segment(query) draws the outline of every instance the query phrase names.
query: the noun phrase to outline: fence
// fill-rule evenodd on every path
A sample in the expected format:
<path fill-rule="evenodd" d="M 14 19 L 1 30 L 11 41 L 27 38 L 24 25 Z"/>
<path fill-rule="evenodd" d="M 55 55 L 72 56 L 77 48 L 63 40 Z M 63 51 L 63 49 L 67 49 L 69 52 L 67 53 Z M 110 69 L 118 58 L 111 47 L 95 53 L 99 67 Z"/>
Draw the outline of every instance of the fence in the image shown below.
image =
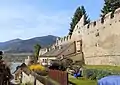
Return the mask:
<path fill-rule="evenodd" d="M 68 73 L 64 71 L 54 70 L 49 70 L 48 74 L 50 78 L 54 80 L 60 84 L 61 85 L 68 85 Z"/>

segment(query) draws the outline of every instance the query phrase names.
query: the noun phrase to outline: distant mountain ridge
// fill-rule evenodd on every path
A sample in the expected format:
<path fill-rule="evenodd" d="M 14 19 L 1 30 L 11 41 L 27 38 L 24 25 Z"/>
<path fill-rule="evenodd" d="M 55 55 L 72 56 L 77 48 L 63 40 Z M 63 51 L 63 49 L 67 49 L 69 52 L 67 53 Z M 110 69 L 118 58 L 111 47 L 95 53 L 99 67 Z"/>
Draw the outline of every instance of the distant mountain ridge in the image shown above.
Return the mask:
<path fill-rule="evenodd" d="M 29 53 L 34 51 L 34 45 L 38 43 L 39 44 L 40 44 L 42 48 L 45 47 L 46 47 L 53 44 L 54 43 L 55 43 L 57 36 L 50 35 L 46 35 L 48 36 L 37 37 L 26 40 L 18 39 L 16 39 L 4 42 L 0 42 L 0 50 L 2 50 L 6 53 Z"/>

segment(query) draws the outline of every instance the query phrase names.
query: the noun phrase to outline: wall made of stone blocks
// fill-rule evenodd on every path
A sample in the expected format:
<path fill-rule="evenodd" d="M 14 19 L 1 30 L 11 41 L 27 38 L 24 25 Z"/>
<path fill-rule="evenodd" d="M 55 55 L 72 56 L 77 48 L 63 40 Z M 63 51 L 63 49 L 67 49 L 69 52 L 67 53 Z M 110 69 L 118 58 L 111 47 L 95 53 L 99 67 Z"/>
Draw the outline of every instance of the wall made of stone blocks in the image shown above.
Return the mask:
<path fill-rule="evenodd" d="M 105 55 L 103 56 L 104 55 L 100 56 L 86 57 L 85 60 L 86 60 L 85 63 L 89 65 L 109 65 L 116 66 L 120 65 L 120 60 L 119 62 L 120 58 L 120 55 Z"/>

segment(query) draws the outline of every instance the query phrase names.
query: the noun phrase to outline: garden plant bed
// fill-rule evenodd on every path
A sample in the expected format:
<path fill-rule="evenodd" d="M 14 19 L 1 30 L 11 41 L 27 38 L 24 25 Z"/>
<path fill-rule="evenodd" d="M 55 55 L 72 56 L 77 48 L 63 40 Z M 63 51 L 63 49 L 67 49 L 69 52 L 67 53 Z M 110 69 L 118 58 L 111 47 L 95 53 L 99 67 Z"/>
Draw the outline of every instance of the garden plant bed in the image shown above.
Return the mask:
<path fill-rule="evenodd" d="M 83 78 L 78 78 L 78 79 L 73 77 L 69 75 L 69 82 L 73 85 L 97 85 L 97 81 L 93 80 L 91 80 Z"/>

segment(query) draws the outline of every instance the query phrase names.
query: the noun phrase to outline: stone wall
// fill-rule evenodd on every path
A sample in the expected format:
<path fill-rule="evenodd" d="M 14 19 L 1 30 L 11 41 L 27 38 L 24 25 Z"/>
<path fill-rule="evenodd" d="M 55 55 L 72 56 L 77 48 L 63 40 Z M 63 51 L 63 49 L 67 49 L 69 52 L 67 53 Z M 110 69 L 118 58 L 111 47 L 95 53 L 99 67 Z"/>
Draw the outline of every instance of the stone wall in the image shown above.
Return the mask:
<path fill-rule="evenodd" d="M 68 35 L 63 37 L 64 38 L 59 38 L 57 39 L 55 44 L 53 45 L 60 46 L 62 44 L 63 44 L 75 41 L 81 41 L 80 43 L 76 44 L 76 50 L 81 49 L 79 50 L 83 53 L 82 57 L 84 54 L 85 63 L 88 64 L 99 65 L 103 64 L 108 65 L 120 65 L 120 62 L 118 61 L 120 53 L 120 8 L 118 8 L 114 13 L 114 17 L 110 17 L 112 16 L 112 14 L 111 12 L 105 15 L 104 20 L 101 18 L 98 19 L 98 20 L 90 22 L 89 24 L 84 25 L 84 15 L 81 19 L 77 24 L 73 32 L 72 36 Z"/>
<path fill-rule="evenodd" d="M 84 26 L 82 22 L 82 26 L 80 22 L 84 21 L 83 18 L 78 23 L 75 28 L 72 37 L 72 38 L 76 39 L 75 38 L 79 40 L 79 39 L 82 40 L 82 50 L 84 54 L 85 62 L 86 64 L 97 65 L 105 64 L 106 65 L 120 65 L 120 62 L 118 61 L 120 53 L 120 8 L 115 11 L 114 16 L 115 17 L 111 18 L 111 12 L 106 15 L 104 19 L 104 22 L 102 23 L 101 19 L 99 19 L 96 21 L 91 22 L 91 23 Z"/>

